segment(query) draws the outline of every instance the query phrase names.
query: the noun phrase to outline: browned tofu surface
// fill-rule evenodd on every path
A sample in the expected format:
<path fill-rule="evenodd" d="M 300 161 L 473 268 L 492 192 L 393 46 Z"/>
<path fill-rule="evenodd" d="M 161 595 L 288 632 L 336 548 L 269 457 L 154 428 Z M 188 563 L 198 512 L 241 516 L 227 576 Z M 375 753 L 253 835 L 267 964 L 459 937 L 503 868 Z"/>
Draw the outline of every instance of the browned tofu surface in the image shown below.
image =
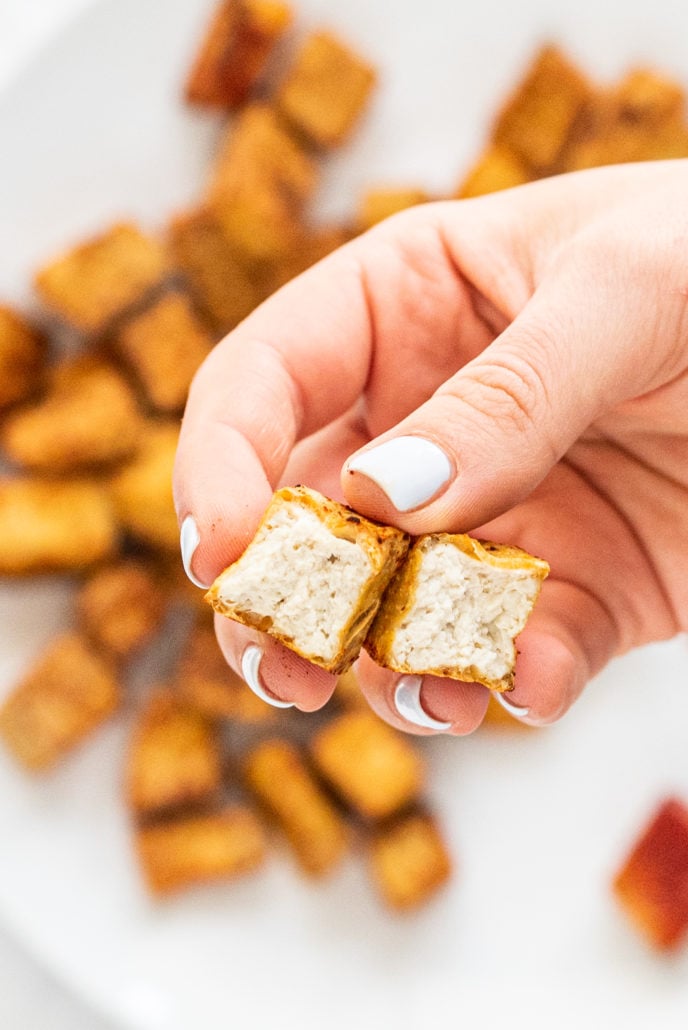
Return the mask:
<path fill-rule="evenodd" d="M 112 714 L 119 702 L 120 690 L 112 665 L 93 649 L 92 645 L 75 632 L 59 636 L 37 660 L 6 699 L 0 709 L 0 737 L 18 761 L 31 771 L 42 771 L 51 767 Z"/>
<path fill-rule="evenodd" d="M 178 553 L 179 543 L 179 532 L 172 494 L 172 475 L 180 426 L 175 422 L 161 421 L 147 425 L 138 453 L 135 458 L 112 478 L 110 487 L 116 513 L 122 527 L 138 541 L 169 552 Z"/>
<path fill-rule="evenodd" d="M 459 187 L 456 196 L 460 198 L 469 198 L 488 194 L 521 185 L 529 181 L 532 177 L 527 167 L 515 153 L 503 145 L 489 145 L 469 171 Z"/>
<path fill-rule="evenodd" d="M 359 202 L 356 223 L 361 231 L 369 229 L 374 225 L 397 213 L 417 205 L 425 203 L 431 199 L 425 191 L 419 188 L 407 187 L 379 187 L 365 192 Z"/>
<path fill-rule="evenodd" d="M 241 184 L 229 195 L 216 200 L 209 206 L 230 248 L 244 268 L 253 270 L 253 274 L 266 264 L 284 260 L 300 246 L 305 236 L 305 229 L 295 211 L 293 203 L 271 183 L 260 180 Z"/>
<path fill-rule="evenodd" d="M 354 238 L 355 232 L 350 226 L 333 224 L 317 228 L 307 228 L 302 242 L 281 260 L 273 263 L 265 280 L 268 294 L 273 292 Z"/>
<path fill-rule="evenodd" d="M 428 901 L 448 880 L 451 874 L 451 860 L 445 843 L 434 820 L 424 815 L 413 814 L 380 831 L 372 841 L 370 855 L 371 869 L 374 881 L 384 901 L 394 910 L 407 910 L 418 907 Z"/>
<path fill-rule="evenodd" d="M 47 353 L 46 342 L 42 334 L 17 312 L 11 308 L 0 304 L 0 410 L 31 397 L 41 385 Z"/>
<path fill-rule="evenodd" d="M 158 579 L 149 568 L 141 562 L 129 559 L 95 570 L 81 588 L 76 599 L 76 613 L 79 624 L 88 637 L 98 646 L 119 659 L 127 658 L 148 642 L 159 627 L 165 611 L 166 599 Z"/>

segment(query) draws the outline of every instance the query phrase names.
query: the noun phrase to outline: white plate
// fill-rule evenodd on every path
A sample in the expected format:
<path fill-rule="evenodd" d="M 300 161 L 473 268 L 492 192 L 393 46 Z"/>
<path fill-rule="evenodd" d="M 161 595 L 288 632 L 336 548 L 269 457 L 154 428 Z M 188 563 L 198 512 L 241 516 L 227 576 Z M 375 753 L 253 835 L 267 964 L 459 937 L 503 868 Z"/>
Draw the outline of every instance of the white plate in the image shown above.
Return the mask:
<path fill-rule="evenodd" d="M 474 1027 L 568 1028 L 622 1026 L 627 1030 L 675 1030 L 688 1022 L 688 954 L 669 961 L 651 954 L 629 929 L 610 898 L 608 880 L 654 803 L 671 790 L 688 797 L 686 645 L 683 639 L 644 650 L 614 663 L 562 724 L 536 735 L 488 735 L 430 742 L 431 792 L 457 857 L 458 873 L 443 897 L 416 916 L 400 919 L 380 910 L 355 859 L 324 886 L 306 884 L 282 855 L 255 879 L 156 906 L 143 891 L 131 855 L 127 818 L 118 797 L 125 726 L 113 725 L 45 781 L 30 781 L 0 752 L 0 918 L 38 959 L 102 1013 L 134 1030 L 298 1027 L 424 1027 L 436 1022 Z M 125 214 L 154 226 L 192 198 L 203 176 L 217 126 L 215 119 L 186 110 L 179 101 L 180 82 L 210 5 L 206 0 L 119 0 L 98 4 L 71 25 L 0 94 L 0 296 L 26 301 L 29 273 L 52 250 Z M 346 213 L 360 187 L 374 180 L 419 181 L 438 191 L 451 187 L 477 147 L 489 114 L 541 37 L 561 39 L 590 69 L 606 75 L 641 57 L 678 72 L 688 67 L 688 16 L 684 5 L 580 2 L 566 10 L 532 0 L 509 6 L 487 0 L 470 7 L 440 0 L 386 4 L 300 0 L 302 23 L 334 25 L 365 49 L 383 70 L 383 87 L 355 143 L 331 162 L 321 210 Z M 35 649 L 70 618 L 70 589 L 53 581 L 1 588 L 0 691 L 5 692 Z"/>

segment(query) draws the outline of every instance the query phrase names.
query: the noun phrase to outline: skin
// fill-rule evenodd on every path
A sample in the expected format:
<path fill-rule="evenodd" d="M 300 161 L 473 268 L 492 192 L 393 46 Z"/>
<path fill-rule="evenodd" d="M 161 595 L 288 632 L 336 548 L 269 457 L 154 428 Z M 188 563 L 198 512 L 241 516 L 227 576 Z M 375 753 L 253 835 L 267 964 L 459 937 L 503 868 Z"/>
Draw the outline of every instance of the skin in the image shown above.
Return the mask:
<path fill-rule="evenodd" d="M 562 176 L 476 200 L 430 204 L 397 215 L 328 257 L 264 303 L 213 351 L 195 378 L 184 419 L 174 480 L 179 522 L 192 513 L 202 537 L 193 559 L 194 573 L 207 584 L 246 547 L 277 484 L 300 481 L 345 500 L 360 512 L 415 533 L 457 530 L 519 545 L 551 562 L 552 571 L 520 641 L 512 703 L 529 709 L 528 722 L 542 725 L 560 718 L 610 657 L 688 629 L 688 194 L 688 161 L 614 167 Z M 457 472 L 447 487 L 415 512 L 399 513 L 369 478 L 344 467 L 351 454 L 395 435 L 421 435 L 443 446 Z M 248 641 L 265 647 L 260 674 L 267 691 L 308 711 L 324 705 L 334 688 L 334 678 L 257 633 L 223 619 L 216 624 L 220 645 L 235 670 Z M 426 676 L 421 691 L 422 706 L 459 736 L 475 729 L 483 718 L 489 693 L 480 686 Z M 371 707 L 398 728 L 426 734 L 398 718 L 391 701 L 397 676 L 362 657 L 357 672 Z"/>

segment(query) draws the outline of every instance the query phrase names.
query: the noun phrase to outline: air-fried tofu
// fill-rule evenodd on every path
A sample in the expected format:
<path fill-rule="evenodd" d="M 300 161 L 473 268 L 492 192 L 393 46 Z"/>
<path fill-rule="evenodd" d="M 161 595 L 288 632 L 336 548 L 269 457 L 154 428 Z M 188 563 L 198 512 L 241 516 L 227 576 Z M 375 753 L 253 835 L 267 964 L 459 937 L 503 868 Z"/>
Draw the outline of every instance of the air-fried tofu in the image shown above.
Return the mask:
<path fill-rule="evenodd" d="M 370 858 L 373 878 L 385 902 L 394 910 L 407 910 L 421 906 L 447 882 L 451 874 L 451 859 L 435 821 L 427 816 L 414 813 L 381 830 L 372 840 Z"/>
<path fill-rule="evenodd" d="M 493 131 L 493 142 L 505 147 L 523 160 L 528 167 L 537 172 L 544 173 L 554 168 L 591 93 L 587 80 L 556 46 L 547 45 L 539 52 L 516 91 L 506 104 L 498 118 Z"/>
<path fill-rule="evenodd" d="M 217 728 L 207 717 L 192 708 L 169 689 L 161 688 L 154 691 L 139 714 L 134 728 L 126 768 L 126 791 L 129 805 L 138 814 L 149 814 L 194 803 L 211 801 L 221 787 L 222 767 Z"/>
<path fill-rule="evenodd" d="M 676 798 L 669 798 L 660 805 L 653 818 L 636 843 L 614 880 L 613 887 L 615 895 L 638 930 L 658 949 L 669 950 L 677 948 L 685 938 L 688 931 L 688 806 Z"/>
<path fill-rule="evenodd" d="M 35 280 L 39 294 L 46 304 L 67 322 L 85 333 L 97 333 L 107 328 L 114 318 L 137 303 L 166 276 L 169 270 L 168 258 L 162 243 L 145 235 L 132 223 L 120 223 L 101 234 L 75 247 L 38 271 Z"/>
<path fill-rule="evenodd" d="M 64 634 L 56 639 L 38 659 L 7 698 L 0 709 L 0 736 L 15 758 L 30 770 L 41 771 L 52 766 L 113 713 L 120 701 L 120 689 L 111 663 L 93 649 L 92 645 L 78 634 Z"/>
<path fill-rule="evenodd" d="M 277 711 L 266 704 L 253 693 L 244 682 L 228 665 L 219 647 L 212 625 L 201 622 L 194 628 L 184 648 L 175 677 L 175 686 L 182 697 L 196 709 L 213 718 L 228 718 L 244 723 L 261 723 L 274 721 Z"/>
<path fill-rule="evenodd" d="M 42 334 L 33 327 L 14 310 L 4 305 L 0 305 L 0 409 L 29 398 L 41 385 L 47 354 L 46 342 Z"/>
<path fill-rule="evenodd" d="M 123 527 L 138 541 L 174 553 L 178 552 L 179 542 L 179 532 L 172 494 L 172 475 L 179 430 L 178 423 L 162 421 L 147 426 L 137 455 L 130 463 L 115 475 L 111 481 L 111 492 L 117 516 Z"/>
<path fill-rule="evenodd" d="M 390 727 L 370 711 L 351 711 L 337 717 L 315 734 L 311 742 L 311 752 L 317 769 L 339 795 L 360 815 L 371 820 L 382 819 L 392 815 L 416 801 L 424 783 L 424 768 L 420 757 L 407 738 Z"/>
<path fill-rule="evenodd" d="M 0 429 L 0 444 L 11 461 L 33 471 L 50 475 L 63 475 L 122 462 L 135 452 L 143 433 L 144 422 L 131 387 L 117 370 L 106 362 L 92 356 L 80 357 L 58 364 L 51 372 L 46 395 L 36 403 L 11 413 Z"/>
<path fill-rule="evenodd" d="M 683 87 L 676 81 L 650 68 L 638 67 L 629 71 L 617 85 L 614 94 L 621 116 L 627 122 L 642 122 L 655 125 L 683 118 L 685 114 L 685 93 Z"/>
<path fill-rule="evenodd" d="M 278 105 L 290 122 L 316 147 L 329 148 L 341 144 L 349 136 L 369 99 L 376 80 L 375 69 L 332 34 L 320 31 L 312 34 L 306 39 L 277 95 Z"/>
<path fill-rule="evenodd" d="M 185 293 L 175 290 L 163 293 L 143 310 L 135 314 L 121 326 L 115 337 L 117 351 L 132 370 L 152 408 L 163 413 L 182 412 L 191 382 L 196 371 L 213 346 L 214 340 L 194 310 L 189 298 Z"/>
<path fill-rule="evenodd" d="M 502 145 L 491 144 L 484 151 L 465 177 L 456 194 L 457 198 L 469 198 L 488 194 L 521 185 L 531 180 L 532 176 L 525 164 L 514 152 Z"/>
<path fill-rule="evenodd" d="M 112 556 L 118 543 L 118 530 L 112 505 L 107 490 L 96 481 L 46 481 L 27 478 L 0 478 L 0 575 L 15 575 L 80 570 Z"/>
<path fill-rule="evenodd" d="M 217 813 L 179 818 L 156 825 L 139 828 L 136 833 L 136 847 L 143 874 L 151 893 L 164 895 L 195 884 L 234 878 L 252 872 L 264 863 L 266 852 L 266 838 L 261 824 L 255 814 L 248 808 L 236 806 Z"/>
<path fill-rule="evenodd" d="M 127 658 L 147 643 L 158 628 L 165 612 L 166 598 L 158 579 L 143 562 L 128 559 L 97 569 L 84 583 L 76 597 L 76 613 L 81 628 L 94 643 L 117 659 Z"/>
<path fill-rule="evenodd" d="M 425 191 L 419 188 L 403 187 L 394 188 L 390 187 L 384 188 L 380 187 L 366 191 L 360 199 L 356 221 L 358 228 L 362 231 L 366 230 L 387 218 L 397 213 L 417 205 L 425 203 L 431 199 Z"/>
<path fill-rule="evenodd" d="M 186 84 L 186 98 L 191 102 L 216 107 L 233 109 L 242 104 L 262 77 L 277 43 L 290 25 L 292 14 L 289 6 L 276 0 L 222 0 L 210 23 Z"/>
<path fill-rule="evenodd" d="M 225 236 L 229 246 L 241 264 L 255 274 L 262 266 L 287 259 L 301 245 L 305 235 L 305 230 L 290 200 L 272 185 L 261 181 L 242 183 L 231 194 L 213 203 L 211 207 L 212 213 Z"/>
<path fill-rule="evenodd" d="M 275 817 L 291 845 L 299 865 L 310 875 L 319 876 L 328 873 L 342 858 L 347 842 L 347 831 L 344 821 L 311 774 L 295 746 L 285 739 L 272 739 L 261 743 L 250 752 L 245 761 L 245 772 L 247 783 L 261 802 Z"/>

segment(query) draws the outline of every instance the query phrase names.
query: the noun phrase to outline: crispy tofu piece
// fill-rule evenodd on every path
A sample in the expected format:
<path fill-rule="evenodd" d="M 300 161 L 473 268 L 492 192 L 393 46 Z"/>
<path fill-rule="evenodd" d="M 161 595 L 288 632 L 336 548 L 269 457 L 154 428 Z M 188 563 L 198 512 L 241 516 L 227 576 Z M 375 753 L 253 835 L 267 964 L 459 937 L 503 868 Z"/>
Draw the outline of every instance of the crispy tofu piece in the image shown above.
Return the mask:
<path fill-rule="evenodd" d="M 206 208 L 199 208 L 177 217 L 172 221 L 169 232 L 170 247 L 174 259 L 188 282 L 196 302 L 216 333 L 220 337 L 230 331 L 249 314 L 265 298 L 260 286 L 241 262 L 236 249 L 232 247 L 216 218 Z"/>
<path fill-rule="evenodd" d="M 0 410 L 31 397 L 42 384 L 47 355 L 47 348 L 44 336 L 16 311 L 4 305 L 0 305 Z"/>
<path fill-rule="evenodd" d="M 532 180 L 533 176 L 522 160 L 512 151 L 503 145 L 490 144 L 484 151 L 470 170 L 457 190 L 456 197 L 462 199 L 480 196 L 522 185 Z"/>
<path fill-rule="evenodd" d="M 292 21 L 292 8 L 278 0 L 222 0 L 215 12 L 190 72 L 185 91 L 188 102 L 233 110 L 244 102 L 263 76 L 273 51 Z"/>
<path fill-rule="evenodd" d="M 113 508 L 107 491 L 100 483 L 80 480 L 46 481 L 27 478 L 0 478 L 0 575 L 22 575 L 52 572 L 79 571 L 113 556 L 118 543 L 118 529 Z"/>
<path fill-rule="evenodd" d="M 0 710 L 0 736 L 15 758 L 30 771 L 45 771 L 69 752 L 115 711 L 120 701 L 120 689 L 112 664 L 94 649 L 84 637 L 75 633 L 66 633 L 53 641 L 5 700 Z"/>
<path fill-rule="evenodd" d="M 215 201 L 209 208 L 226 239 L 229 247 L 237 256 L 237 260 L 253 274 L 255 283 L 261 283 L 255 277 L 263 266 L 286 259 L 301 245 L 305 235 L 305 229 L 295 211 L 292 202 L 272 184 L 260 180 L 253 183 L 243 183 L 234 190 L 231 195 Z"/>
<path fill-rule="evenodd" d="M 34 404 L 11 413 L 0 429 L 0 444 L 11 461 L 34 472 L 51 475 L 63 475 L 123 462 L 135 452 L 144 431 L 144 421 L 131 388 L 120 373 L 108 363 L 96 357 L 80 356 L 55 366 L 50 373 L 47 392 L 43 398 Z"/>
<path fill-rule="evenodd" d="M 380 187 L 366 191 L 359 200 L 356 224 L 360 231 L 364 231 L 393 215 L 407 209 L 420 204 L 427 203 L 431 199 L 427 192 L 419 188 L 405 187 Z"/>
<path fill-rule="evenodd" d="M 420 757 L 407 738 L 390 727 L 371 712 L 362 710 L 348 712 L 337 717 L 315 734 L 311 742 L 311 753 L 317 769 L 342 799 L 364 818 L 371 820 L 383 819 L 400 811 L 416 801 L 424 783 L 424 768 Z"/>
<path fill-rule="evenodd" d="M 613 892 L 632 922 L 653 946 L 661 950 L 674 950 L 685 940 L 688 929 L 688 807 L 679 799 L 669 798 L 660 805 L 649 824 L 639 838 L 613 881 Z"/>
<path fill-rule="evenodd" d="M 211 349 L 215 341 L 196 313 L 187 295 L 179 290 L 163 292 L 149 306 L 135 314 L 120 327 L 115 337 L 115 348 L 136 377 L 150 406 L 158 412 L 170 414 L 183 410 L 194 374 Z"/>
<path fill-rule="evenodd" d="M 115 318 L 142 300 L 148 292 L 160 283 L 170 270 L 167 254 L 161 243 L 145 234 L 132 223 L 119 223 L 103 233 L 75 247 L 39 270 L 35 278 L 36 287 L 43 301 L 66 322 L 85 333 L 98 333 L 106 329 Z"/>
<path fill-rule="evenodd" d="M 436 822 L 428 816 L 414 813 L 379 831 L 371 842 L 370 857 L 372 876 L 383 899 L 390 908 L 401 911 L 417 908 L 429 900 L 450 879 L 452 868 L 451 859 Z"/>
<path fill-rule="evenodd" d="M 376 74 L 373 67 L 332 34 L 323 31 L 313 33 L 305 40 L 277 94 L 277 103 L 284 115 L 314 146 L 325 149 L 338 146 L 348 138 L 369 100 L 376 80 Z"/>
<path fill-rule="evenodd" d="M 257 797 L 276 819 L 292 847 L 298 863 L 307 874 L 314 876 L 325 875 L 340 862 L 347 845 L 347 829 L 343 819 L 313 777 L 295 746 L 285 739 L 271 739 L 261 743 L 248 754 L 244 766 L 246 781 Z"/>
<path fill-rule="evenodd" d="M 274 721 L 278 711 L 267 705 L 250 690 L 245 683 L 227 664 L 217 642 L 212 625 L 200 622 L 193 629 L 182 654 L 175 677 L 175 686 L 180 695 L 194 708 L 212 718 L 228 718 L 244 723 L 262 723 Z"/>
<path fill-rule="evenodd" d="M 249 808 L 236 806 L 217 813 L 176 819 L 137 829 L 135 842 L 141 868 L 149 890 L 156 895 L 166 895 L 195 884 L 235 878 L 253 871 L 262 865 L 266 856 L 266 839 L 261 823 Z"/>
<path fill-rule="evenodd" d="M 314 229 L 306 229 L 303 241 L 282 260 L 272 264 L 265 279 L 268 294 L 273 292 L 354 238 L 355 233 L 350 227 L 342 225 L 327 225 Z"/>
<path fill-rule="evenodd" d="M 684 118 L 685 112 L 685 92 L 680 83 L 650 68 L 638 67 L 630 70 L 621 80 L 614 91 L 614 95 L 622 120 L 629 122 L 641 122 L 655 125 Z"/>
<path fill-rule="evenodd" d="M 171 690 L 160 688 L 155 690 L 139 713 L 133 732 L 126 768 L 126 793 L 129 805 L 140 816 L 210 800 L 217 794 L 222 782 L 222 767 L 218 734 L 215 724 L 205 716 L 192 708 Z"/>
<path fill-rule="evenodd" d="M 180 426 L 175 422 L 160 421 L 151 423 L 147 426 L 138 452 L 134 459 L 113 477 L 110 484 L 111 494 L 117 516 L 123 528 L 137 541 L 176 554 L 179 546 L 179 530 L 172 495 L 172 475 Z"/>
<path fill-rule="evenodd" d="M 493 129 L 493 141 L 519 157 L 533 171 L 543 174 L 554 168 L 591 93 L 589 82 L 556 46 L 548 45 L 540 50 L 514 94 L 504 106 Z"/>
<path fill-rule="evenodd" d="M 125 559 L 99 569 L 92 573 L 80 589 L 76 599 L 76 612 L 79 625 L 94 644 L 118 660 L 128 658 L 150 640 L 162 621 L 166 606 L 166 597 L 158 579 L 147 565 L 132 559 Z"/>

